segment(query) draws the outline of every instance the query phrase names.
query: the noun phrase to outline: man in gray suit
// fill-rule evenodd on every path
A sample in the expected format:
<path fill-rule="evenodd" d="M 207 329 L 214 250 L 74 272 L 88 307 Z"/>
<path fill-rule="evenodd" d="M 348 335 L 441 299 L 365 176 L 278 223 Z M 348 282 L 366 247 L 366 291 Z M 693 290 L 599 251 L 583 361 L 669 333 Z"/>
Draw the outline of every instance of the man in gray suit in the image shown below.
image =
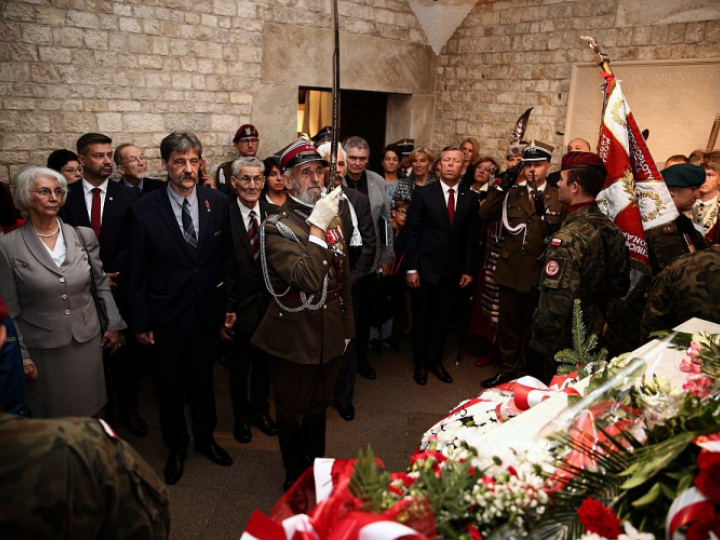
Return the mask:
<path fill-rule="evenodd" d="M 376 378 L 375 370 L 367 362 L 367 346 L 369 335 L 371 314 L 374 306 L 369 302 L 378 277 L 378 273 L 388 275 L 391 266 L 393 251 L 393 237 L 390 225 L 390 206 L 387 196 L 385 181 L 381 176 L 366 169 L 369 161 L 370 149 L 366 140 L 358 136 L 354 136 L 347 139 L 345 146 L 347 157 L 347 166 L 346 185 L 369 196 L 372 216 L 377 240 L 373 267 L 369 274 L 360 280 L 356 285 L 359 299 L 358 318 L 356 322 L 357 370 L 360 375 L 371 380 Z"/>

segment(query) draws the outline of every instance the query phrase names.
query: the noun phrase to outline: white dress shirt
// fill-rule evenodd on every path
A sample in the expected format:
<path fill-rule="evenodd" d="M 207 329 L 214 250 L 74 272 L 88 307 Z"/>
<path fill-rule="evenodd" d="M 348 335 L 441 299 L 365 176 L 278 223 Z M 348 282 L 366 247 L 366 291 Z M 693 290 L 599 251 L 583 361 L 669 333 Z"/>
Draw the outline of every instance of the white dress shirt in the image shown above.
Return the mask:
<path fill-rule="evenodd" d="M 92 190 L 95 187 L 83 178 L 82 183 L 85 196 L 85 200 L 89 219 L 92 220 L 92 205 L 93 195 Z M 109 180 L 107 180 L 97 187 L 101 190 L 100 195 L 100 219 L 102 223 L 106 194 Z"/>
<path fill-rule="evenodd" d="M 448 186 L 441 178 L 440 183 L 442 188 L 446 207 L 447 209 L 449 202 L 449 190 L 452 189 L 454 190 L 454 209 L 457 209 L 458 195 L 458 189 L 459 183 L 454 186 Z"/>
<path fill-rule="evenodd" d="M 259 226 L 262 220 L 260 213 L 260 207 L 259 200 L 256 202 L 253 208 L 249 208 L 242 203 L 238 197 L 237 201 L 246 230 L 249 232 L 251 227 L 250 218 L 250 213 L 251 211 L 255 213 L 255 217 L 257 220 Z"/>
<path fill-rule="evenodd" d="M 199 241 L 199 214 L 197 192 L 195 188 L 186 196 L 181 195 L 171 188 L 170 180 L 167 189 L 172 209 L 181 232 L 184 233 L 184 230 L 182 221 L 183 203 L 185 199 L 187 199 L 192 220 L 195 231 L 196 237 Z"/>

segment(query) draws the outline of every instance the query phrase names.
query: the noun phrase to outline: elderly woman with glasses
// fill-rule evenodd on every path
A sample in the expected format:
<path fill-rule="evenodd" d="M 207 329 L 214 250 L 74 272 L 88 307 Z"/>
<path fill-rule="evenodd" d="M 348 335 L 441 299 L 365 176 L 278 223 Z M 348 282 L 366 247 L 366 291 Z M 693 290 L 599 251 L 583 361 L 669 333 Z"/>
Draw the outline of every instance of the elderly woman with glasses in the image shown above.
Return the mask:
<path fill-rule="evenodd" d="M 119 331 L 126 327 L 117 309 L 99 258 L 99 245 L 92 229 L 66 225 L 56 216 L 65 199 L 67 182 L 61 174 L 51 169 L 34 167 L 20 173 L 15 182 L 15 204 L 28 213 L 28 219 L 23 227 L 0 237 L 0 295 L 5 300 L 17 329 L 27 383 L 25 396 L 34 417 L 99 416 L 107 400 L 103 372 L 102 349 L 107 348 L 114 352 L 121 345 L 122 335 Z M 108 327 L 103 333 L 96 303 L 105 312 Z"/>

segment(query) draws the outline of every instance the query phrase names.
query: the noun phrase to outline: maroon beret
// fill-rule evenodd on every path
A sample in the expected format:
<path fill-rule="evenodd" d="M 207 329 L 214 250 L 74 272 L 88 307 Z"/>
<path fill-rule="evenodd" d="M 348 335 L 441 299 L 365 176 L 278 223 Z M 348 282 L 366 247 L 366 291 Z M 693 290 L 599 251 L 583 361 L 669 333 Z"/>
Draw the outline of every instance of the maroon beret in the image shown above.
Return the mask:
<path fill-rule="evenodd" d="M 561 170 L 565 170 L 579 168 L 594 167 L 600 169 L 603 173 L 607 174 L 606 168 L 601 158 L 596 153 L 588 152 L 573 151 L 565 154 L 562 159 Z"/>
<path fill-rule="evenodd" d="M 257 130 L 254 125 L 250 124 L 244 124 L 238 129 L 232 142 L 236 142 L 240 139 L 246 137 L 259 137 L 259 134 Z"/>

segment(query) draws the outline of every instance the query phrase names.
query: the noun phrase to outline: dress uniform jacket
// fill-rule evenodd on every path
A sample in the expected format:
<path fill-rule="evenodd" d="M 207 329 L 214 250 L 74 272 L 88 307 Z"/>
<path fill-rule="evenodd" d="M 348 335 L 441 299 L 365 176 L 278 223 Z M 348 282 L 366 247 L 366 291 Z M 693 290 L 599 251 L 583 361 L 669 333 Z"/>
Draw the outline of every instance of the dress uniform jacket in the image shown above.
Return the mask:
<path fill-rule="evenodd" d="M 539 304 L 533 320 L 533 334 L 531 345 L 537 351 L 547 355 L 552 355 L 561 350 L 571 346 L 571 320 L 575 300 L 580 299 L 582 303 L 583 317 L 588 334 L 602 335 L 604 321 L 601 305 L 601 299 L 625 296 L 630 286 L 630 272 L 628 251 L 622 231 L 592 203 L 569 213 L 560 231 L 554 235 L 548 249 L 546 260 L 539 283 Z"/>
<path fill-rule="evenodd" d="M 531 293 L 543 267 L 538 259 L 543 253 L 546 247 L 544 240 L 548 235 L 547 227 L 536 213 L 534 202 L 530 197 L 528 185 L 514 185 L 508 193 L 496 188 L 490 190 L 486 199 L 480 210 L 480 218 L 489 223 L 502 218 L 504 200 L 507 195 L 507 218 L 510 226 L 515 227 L 520 224 L 526 224 L 527 228 L 517 234 L 510 234 L 507 230 L 503 231 L 504 243 L 500 251 L 494 278 L 499 285 L 509 287 L 526 294 Z M 546 218 L 553 230 L 558 230 L 565 207 L 558 199 L 558 192 L 546 183 L 542 193 L 546 208 Z"/>
<path fill-rule="evenodd" d="M 345 339 L 351 339 L 355 337 L 352 306 L 350 268 L 347 254 L 348 246 L 341 233 L 340 221 L 337 217 L 331 225 L 326 236 L 339 235 L 339 241 L 333 246 L 329 240 L 327 249 L 309 240 L 309 227 L 305 221 L 313 209 L 289 197 L 276 216 L 267 220 L 263 225 L 265 240 L 264 255 L 266 259 L 269 278 L 276 294 L 283 294 L 278 299 L 286 306 L 295 307 L 300 305 L 299 292 L 314 296 L 313 303 L 318 302 L 322 289 L 323 280 L 328 274 L 327 301 L 320 309 L 291 312 L 282 309 L 276 300 L 272 302 L 252 339 L 252 344 L 272 355 L 299 364 L 320 364 L 340 356 L 345 348 Z M 282 233 L 289 229 L 299 242 Z"/>

